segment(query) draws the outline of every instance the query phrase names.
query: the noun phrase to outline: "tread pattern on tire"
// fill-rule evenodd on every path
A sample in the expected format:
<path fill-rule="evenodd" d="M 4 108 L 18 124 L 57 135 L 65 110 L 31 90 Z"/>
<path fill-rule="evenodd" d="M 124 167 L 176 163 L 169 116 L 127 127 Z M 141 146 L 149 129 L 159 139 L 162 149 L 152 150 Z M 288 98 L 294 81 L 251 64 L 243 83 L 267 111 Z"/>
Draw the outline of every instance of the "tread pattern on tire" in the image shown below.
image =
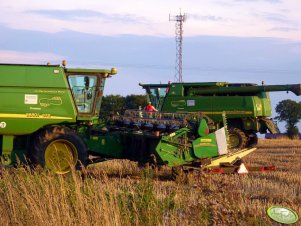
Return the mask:
<path fill-rule="evenodd" d="M 238 137 L 239 141 L 239 145 L 236 147 L 232 147 L 230 148 L 235 148 L 242 149 L 246 147 L 247 145 L 248 138 L 247 137 L 245 133 L 241 130 L 237 128 L 231 128 L 229 131 L 229 135 L 232 134 L 232 135 L 236 135 Z"/>
<path fill-rule="evenodd" d="M 251 133 L 247 133 L 247 139 L 248 137 L 247 143 L 247 147 L 254 147 L 256 146 L 258 142 L 258 138 L 256 133 L 254 132 L 249 132 Z"/>

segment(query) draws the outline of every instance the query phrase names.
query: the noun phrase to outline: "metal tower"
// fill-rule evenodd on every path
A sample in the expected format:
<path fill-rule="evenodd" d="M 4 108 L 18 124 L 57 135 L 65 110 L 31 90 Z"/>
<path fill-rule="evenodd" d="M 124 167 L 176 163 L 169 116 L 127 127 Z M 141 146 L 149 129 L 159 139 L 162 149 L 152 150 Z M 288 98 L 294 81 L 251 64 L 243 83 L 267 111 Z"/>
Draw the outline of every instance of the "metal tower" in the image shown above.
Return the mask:
<path fill-rule="evenodd" d="M 183 24 L 186 20 L 186 14 L 182 14 L 180 10 L 180 14 L 175 16 L 170 16 L 169 14 L 169 21 L 175 21 L 176 23 L 175 27 L 176 27 L 175 31 L 176 37 L 175 36 L 176 42 L 176 64 L 175 68 L 176 70 L 175 77 L 175 81 L 178 82 L 183 82 L 182 77 L 182 51 L 183 33 Z"/>

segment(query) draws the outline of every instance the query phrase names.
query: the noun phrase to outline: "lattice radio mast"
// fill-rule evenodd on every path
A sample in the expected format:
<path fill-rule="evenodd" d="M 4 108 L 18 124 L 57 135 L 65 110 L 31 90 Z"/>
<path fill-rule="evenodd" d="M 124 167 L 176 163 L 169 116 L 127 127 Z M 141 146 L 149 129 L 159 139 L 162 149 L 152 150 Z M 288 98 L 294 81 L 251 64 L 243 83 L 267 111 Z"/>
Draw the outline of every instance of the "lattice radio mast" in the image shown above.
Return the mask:
<path fill-rule="evenodd" d="M 175 76 L 175 81 L 178 82 L 183 82 L 182 77 L 182 51 L 183 33 L 183 24 L 186 20 L 186 13 L 182 14 L 180 9 L 180 14 L 175 16 L 173 16 L 169 15 L 169 21 L 175 21 L 176 23 L 175 27 L 176 27 L 175 31 L 176 37 L 175 36 L 176 42 L 176 57 Z"/>

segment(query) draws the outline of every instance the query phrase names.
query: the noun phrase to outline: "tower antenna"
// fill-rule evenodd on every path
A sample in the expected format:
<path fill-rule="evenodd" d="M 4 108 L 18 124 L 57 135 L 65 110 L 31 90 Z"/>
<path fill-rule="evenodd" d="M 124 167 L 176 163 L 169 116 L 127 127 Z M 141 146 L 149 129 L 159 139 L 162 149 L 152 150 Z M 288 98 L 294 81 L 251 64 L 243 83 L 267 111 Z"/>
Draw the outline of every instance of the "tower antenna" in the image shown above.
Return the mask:
<path fill-rule="evenodd" d="M 180 10 L 180 14 L 175 16 L 173 16 L 169 15 L 169 21 L 175 21 L 176 23 L 175 27 L 176 27 L 175 31 L 176 37 L 175 36 L 176 42 L 176 56 L 175 75 L 175 81 L 178 82 L 183 82 L 182 75 L 182 53 L 183 35 L 183 24 L 186 20 L 186 16 L 187 17 L 185 13 L 183 15 L 181 12 L 181 8 Z"/>

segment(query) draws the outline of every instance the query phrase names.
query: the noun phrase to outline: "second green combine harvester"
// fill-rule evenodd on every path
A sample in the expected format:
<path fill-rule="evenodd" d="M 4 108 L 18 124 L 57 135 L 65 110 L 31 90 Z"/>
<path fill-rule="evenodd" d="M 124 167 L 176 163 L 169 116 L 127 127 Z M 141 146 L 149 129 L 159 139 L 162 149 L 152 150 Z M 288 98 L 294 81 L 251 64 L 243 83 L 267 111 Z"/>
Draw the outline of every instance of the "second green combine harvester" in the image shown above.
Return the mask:
<path fill-rule="evenodd" d="M 243 148 L 253 146 L 257 143 L 257 132 L 264 133 L 268 130 L 272 133 L 279 133 L 277 125 L 271 119 L 272 112 L 271 101 L 269 96 L 269 92 L 286 91 L 290 91 L 299 96 L 301 93 L 301 84 L 283 85 L 259 85 L 248 83 L 207 82 L 209 83 L 182 83 L 160 84 L 140 84 L 146 91 L 147 97 L 160 112 L 196 112 L 200 111 L 210 117 L 214 122 L 213 131 L 223 126 L 222 113 L 226 112 L 229 131 L 229 138 L 231 147 L 236 148 Z"/>
<path fill-rule="evenodd" d="M 107 70 L 99 69 L 73 69 L 58 65 L 34 65 L 0 64 L 0 156 L 2 165 L 14 165 L 19 161 L 48 168 L 57 173 L 62 174 L 70 171 L 73 167 L 77 168 L 108 159 L 127 159 L 141 163 L 150 163 L 154 165 L 167 165 L 173 167 L 181 166 L 192 167 L 205 167 L 217 165 L 220 161 L 232 163 L 255 149 L 245 150 L 232 153 L 228 150 L 226 140 L 226 130 L 222 128 L 210 133 L 207 124 L 211 122 L 201 113 L 184 114 L 180 113 L 151 113 L 144 116 L 145 112 L 133 111 L 127 111 L 123 116 L 113 115 L 111 123 L 105 124 L 99 120 L 99 116 L 105 80 L 116 73 L 116 69 Z M 189 105 L 195 105 L 198 101 L 190 99 L 185 100 L 177 99 L 170 104 L 180 106 L 183 101 Z M 171 86 L 169 94 L 176 95 L 182 93 L 181 88 Z"/>

